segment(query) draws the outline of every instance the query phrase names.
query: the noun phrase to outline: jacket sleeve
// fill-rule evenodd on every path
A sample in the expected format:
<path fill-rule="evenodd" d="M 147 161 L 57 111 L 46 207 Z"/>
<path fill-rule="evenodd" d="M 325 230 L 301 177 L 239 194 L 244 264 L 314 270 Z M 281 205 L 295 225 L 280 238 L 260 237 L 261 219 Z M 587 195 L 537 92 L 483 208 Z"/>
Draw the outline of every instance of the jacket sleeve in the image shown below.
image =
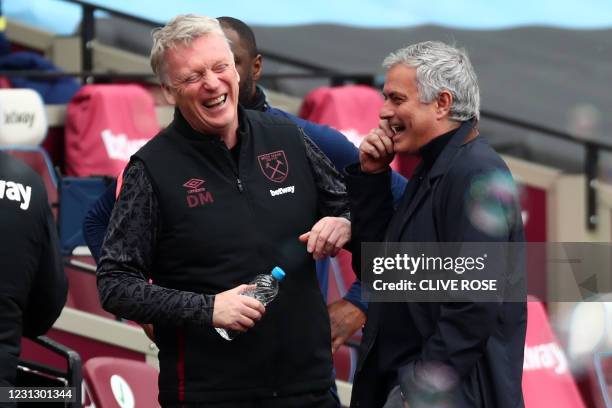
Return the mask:
<path fill-rule="evenodd" d="M 331 162 L 325 155 L 312 141 L 309 137 L 305 135 L 302 131 L 305 144 L 306 154 L 311 167 L 318 192 L 319 204 L 319 212 L 324 216 L 341 216 L 350 220 L 350 215 L 346 187 L 344 183 L 342 175 L 336 170 Z"/>
<path fill-rule="evenodd" d="M 89 210 L 86 215 L 83 222 L 83 232 L 84 238 L 97 264 L 100 259 L 100 252 L 108 226 L 110 218 L 115 202 L 115 192 L 117 184 L 113 181 L 102 195 Z"/>
<path fill-rule="evenodd" d="M 391 191 L 391 171 L 375 174 L 368 174 L 362 173 L 358 163 L 346 167 L 346 180 L 348 191 L 350 209 L 352 216 L 352 258 L 353 270 L 360 280 L 361 262 L 361 242 L 382 242 L 389 222 L 393 214 L 393 197 Z"/>
<path fill-rule="evenodd" d="M 24 312 L 24 319 L 23 334 L 29 337 L 35 337 L 46 333 L 57 319 L 66 302 L 68 286 L 67 279 L 62 265 L 58 239 L 52 214 L 47 202 L 46 194 L 44 194 L 44 202 L 40 204 L 41 210 L 41 222 L 45 226 L 41 230 L 44 236 L 40 237 L 40 243 L 42 247 L 40 258 L 38 262 L 38 269 L 28 298 L 28 302 Z"/>
<path fill-rule="evenodd" d="M 393 205 L 396 210 L 399 206 L 400 202 L 407 185 L 408 181 L 405 177 L 392 169 L 391 174 L 391 190 L 393 197 Z"/>
<path fill-rule="evenodd" d="M 362 300 L 361 291 L 361 281 L 358 279 L 353 282 L 353 283 L 349 289 L 344 297 L 344 299 L 352 304 L 358 308 L 365 313 L 367 313 L 368 303 Z"/>
<path fill-rule="evenodd" d="M 321 125 L 306 121 L 304 121 L 303 127 L 306 134 L 323 153 L 327 156 L 338 171 L 340 172 L 348 165 L 358 160 L 358 150 L 354 144 L 346 138 L 343 134 L 332 128 L 324 125 Z"/>
<path fill-rule="evenodd" d="M 157 238 L 159 211 L 157 199 L 142 163 L 134 160 L 129 166 L 124 175 L 122 189 L 112 213 L 107 234 L 102 248 L 100 261 L 97 272 L 97 282 L 101 303 L 106 310 L 117 315 L 137 322 L 180 326 L 184 324 L 193 324 L 198 326 L 211 325 L 215 295 L 206 295 L 166 288 L 148 282 L 152 265 L 153 253 Z"/>

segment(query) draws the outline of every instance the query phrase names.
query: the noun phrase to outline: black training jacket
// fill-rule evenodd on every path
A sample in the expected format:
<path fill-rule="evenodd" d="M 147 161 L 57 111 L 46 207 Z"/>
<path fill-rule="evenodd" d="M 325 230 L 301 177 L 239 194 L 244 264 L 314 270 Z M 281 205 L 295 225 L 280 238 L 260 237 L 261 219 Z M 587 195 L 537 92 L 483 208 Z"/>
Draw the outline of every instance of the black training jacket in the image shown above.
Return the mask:
<path fill-rule="evenodd" d="M 52 325 L 59 315 L 66 300 L 67 292 L 67 279 L 62 267 L 55 227 L 47 199 L 45 187 L 40 177 L 24 163 L 0 151 L 0 386 L 11 386 L 14 382 L 22 335 L 33 337 L 44 334 Z"/>
<path fill-rule="evenodd" d="M 305 151 L 303 135 L 295 125 L 286 120 L 257 112 L 240 110 L 239 157 L 237 163 L 220 138 L 196 133 L 178 113 L 172 124 L 141 149 L 132 159 L 143 162 L 159 203 L 161 226 L 157 239 L 151 276 L 155 284 L 170 288 L 205 294 L 215 294 L 248 282 L 257 274 L 267 273 L 277 264 L 287 272 L 276 300 L 268 306 L 263 319 L 252 329 L 229 342 L 221 338 L 212 327 L 186 324 L 179 326 L 155 324 L 155 338 L 160 350 L 160 401 L 165 403 L 246 400 L 327 390 L 331 385 L 332 364 L 328 315 L 317 283 L 314 261 L 297 237 L 311 228 L 318 218 L 316 187 Z"/>

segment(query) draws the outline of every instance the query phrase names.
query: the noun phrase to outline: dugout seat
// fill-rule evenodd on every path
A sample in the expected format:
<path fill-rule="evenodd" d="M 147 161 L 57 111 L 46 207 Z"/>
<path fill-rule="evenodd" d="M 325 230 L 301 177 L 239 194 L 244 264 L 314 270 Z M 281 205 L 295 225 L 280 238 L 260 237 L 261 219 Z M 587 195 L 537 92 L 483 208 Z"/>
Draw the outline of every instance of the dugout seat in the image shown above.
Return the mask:
<path fill-rule="evenodd" d="M 85 381 L 87 394 L 96 407 L 109 408 L 154 408 L 160 406 L 157 400 L 158 394 L 158 370 L 143 362 L 125 359 L 109 357 L 96 357 L 88 360 L 83 367 L 83 377 Z"/>
<path fill-rule="evenodd" d="M 76 94 L 67 107 L 65 130 L 65 170 L 67 175 L 80 177 L 95 176 L 106 176 L 115 177 L 124 169 L 130 158 L 138 149 L 159 132 L 160 129 L 152 96 L 140 86 L 127 84 L 86 85 Z"/>
<path fill-rule="evenodd" d="M 542 303 L 531 297 L 528 304 L 527 332 L 525 346 L 522 386 L 526 408 L 554 407 L 559 408 L 586 408 L 580 395 L 565 354 L 561 348 L 552 330 L 545 310 Z"/>

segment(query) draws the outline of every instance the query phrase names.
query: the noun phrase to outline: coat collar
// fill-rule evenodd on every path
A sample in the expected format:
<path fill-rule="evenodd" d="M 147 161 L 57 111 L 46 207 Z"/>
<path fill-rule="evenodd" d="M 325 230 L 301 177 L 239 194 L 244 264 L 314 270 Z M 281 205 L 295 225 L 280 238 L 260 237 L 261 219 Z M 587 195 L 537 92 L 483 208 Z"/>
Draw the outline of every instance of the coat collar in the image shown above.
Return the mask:
<path fill-rule="evenodd" d="M 403 214 L 398 214 L 401 218 L 399 230 L 394 233 L 398 236 L 387 236 L 393 240 L 399 240 L 409 220 L 413 214 L 420 205 L 424 198 L 429 194 L 433 184 L 432 183 L 434 179 L 445 174 L 457 152 L 464 144 L 468 143 L 479 134 L 476 128 L 476 120 L 472 120 L 463 123 L 442 151 L 429 172 L 424 177 L 416 193 L 409 203 L 402 203 L 408 206 Z M 415 171 L 416 176 L 420 172 L 421 164 Z M 407 188 L 410 188 L 410 183 Z"/>
<path fill-rule="evenodd" d="M 459 128 L 451 138 L 451 139 L 442 151 L 428 174 L 427 179 L 430 181 L 437 177 L 442 176 L 447 170 L 457 151 L 463 145 L 471 141 L 475 137 L 477 136 L 478 132 L 476 128 L 477 123 L 475 119 L 469 121 L 463 122 Z"/>

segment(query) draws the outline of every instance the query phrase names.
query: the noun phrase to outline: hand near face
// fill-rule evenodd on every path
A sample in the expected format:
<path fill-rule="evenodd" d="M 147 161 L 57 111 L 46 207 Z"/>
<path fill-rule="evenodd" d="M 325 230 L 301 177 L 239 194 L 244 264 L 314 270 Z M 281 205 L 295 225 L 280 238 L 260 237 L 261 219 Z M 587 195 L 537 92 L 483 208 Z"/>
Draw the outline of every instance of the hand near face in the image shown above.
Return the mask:
<path fill-rule="evenodd" d="M 313 254 L 313 258 L 316 260 L 331 256 L 335 256 L 351 238 L 351 228 L 350 221 L 342 217 L 324 217 L 315 224 L 310 231 L 300 235 L 299 240 L 307 245 L 307 251 Z"/>
<path fill-rule="evenodd" d="M 372 129 L 368 135 L 363 140 L 359 148 L 359 157 L 361 169 L 364 173 L 368 173 L 373 174 L 385 171 L 394 158 L 393 140 L 392 139 L 393 133 L 386 120 L 381 120 L 378 128 Z"/>
<path fill-rule="evenodd" d="M 241 285 L 229 290 L 218 294 L 215 297 L 213 313 L 213 326 L 216 327 L 245 332 L 254 326 L 256 322 L 260 320 L 265 312 L 265 308 L 261 302 L 249 296 L 242 295 L 243 292 L 254 289 L 256 285 Z"/>

